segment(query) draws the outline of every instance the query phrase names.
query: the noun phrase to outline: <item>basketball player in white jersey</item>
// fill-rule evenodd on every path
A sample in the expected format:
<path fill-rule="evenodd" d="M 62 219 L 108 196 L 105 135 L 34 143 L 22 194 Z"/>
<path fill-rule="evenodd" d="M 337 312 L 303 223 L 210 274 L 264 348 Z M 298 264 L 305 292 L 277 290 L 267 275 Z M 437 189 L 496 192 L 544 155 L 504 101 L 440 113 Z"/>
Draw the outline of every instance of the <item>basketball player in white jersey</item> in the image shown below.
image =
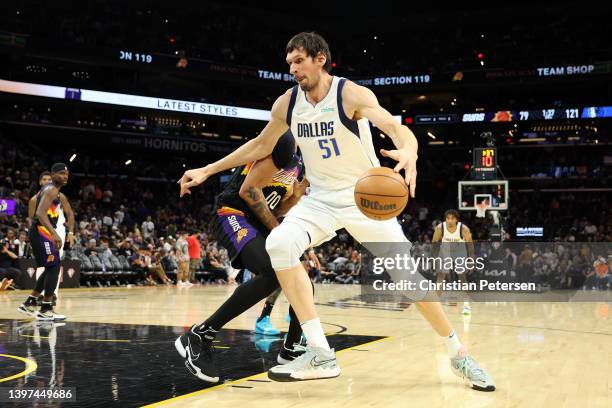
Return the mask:
<path fill-rule="evenodd" d="M 62 239 L 62 247 L 59 252 L 60 256 L 60 259 L 63 259 L 64 249 L 67 238 L 72 246 L 74 245 L 74 222 L 74 214 L 68 200 L 64 194 L 60 193 L 59 217 L 56 231 Z M 28 204 L 28 215 L 32 220 L 35 214 L 38 193 L 31 197 Z M 45 171 L 39 175 L 39 186 L 42 187 L 51 182 L 51 172 Z M 44 271 L 45 267 L 38 267 L 36 270 L 36 279 L 38 280 Z M 58 280 L 55 294 L 58 294 L 58 291 L 61 279 Z M 66 235 L 66 224 L 69 225 L 70 232 Z M 53 305 L 55 305 L 55 300 L 57 296 L 54 294 Z M 44 288 L 41 292 L 41 298 L 44 294 Z M 67 214 L 69 218 L 65 218 Z"/>
<path fill-rule="evenodd" d="M 381 150 L 381 154 L 398 162 L 394 171 L 405 170 L 405 180 L 414 198 L 416 182 L 417 140 L 410 130 L 396 122 L 390 113 L 380 106 L 373 92 L 348 80 L 330 75 L 331 55 L 326 41 L 318 34 L 304 32 L 293 37 L 286 46 L 286 62 L 298 85 L 290 89 L 278 98 L 273 105 L 270 120 L 260 134 L 223 159 L 201 168 L 186 171 L 180 181 L 180 195 L 190 194 L 190 188 L 197 186 L 216 173 L 265 157 L 271 153 L 277 140 L 290 128 L 301 151 L 311 186 L 310 194 L 302 198 L 289 212 L 281 225 L 273 230 L 267 238 L 266 248 L 284 293 L 296 312 L 308 344 L 304 354 L 286 365 L 273 367 L 268 373 L 271 379 L 279 381 L 293 381 L 337 377 L 340 373 L 334 351 L 330 349 L 315 308 L 311 284 L 300 260 L 301 254 L 309 247 L 318 245 L 334 236 L 336 230 L 344 228 L 360 242 L 392 242 L 409 244 L 397 220 L 375 221 L 362 214 L 355 204 L 353 192 L 357 179 L 368 169 L 380 166 L 373 147 L 368 120 L 392 139 L 396 150 Z M 467 353 L 459 341 L 439 302 L 419 301 L 415 305 L 440 336 L 446 340 L 452 369 L 458 375 L 469 381 L 474 389 L 492 392 L 496 387 L 490 378 Z"/>
<path fill-rule="evenodd" d="M 459 221 L 459 213 L 455 210 L 447 210 L 444 215 L 445 221 L 438 225 L 434 232 L 432 243 L 440 243 L 434 247 L 434 256 L 439 256 L 443 259 L 447 257 L 455 260 L 462 257 L 464 259 L 467 257 L 474 259 L 474 246 L 470 229 L 465 225 Z M 453 269 L 462 284 L 467 284 L 467 275 L 468 271 L 462 267 Z M 437 272 L 437 282 L 441 283 L 448 277 L 452 269 L 442 267 Z M 471 314 L 471 307 L 466 293 L 463 305 L 463 314 L 467 315 Z"/>

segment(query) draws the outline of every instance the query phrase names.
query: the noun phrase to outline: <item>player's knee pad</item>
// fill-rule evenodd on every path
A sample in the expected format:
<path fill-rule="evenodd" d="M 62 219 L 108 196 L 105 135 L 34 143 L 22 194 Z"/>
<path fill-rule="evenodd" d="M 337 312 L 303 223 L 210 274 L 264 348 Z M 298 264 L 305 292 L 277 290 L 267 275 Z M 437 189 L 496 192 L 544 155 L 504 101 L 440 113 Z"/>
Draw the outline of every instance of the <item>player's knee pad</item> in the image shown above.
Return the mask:
<path fill-rule="evenodd" d="M 305 250 L 307 249 L 310 243 L 310 239 L 307 232 L 302 228 L 296 224 L 284 222 L 279 226 L 271 231 L 266 240 L 266 250 L 269 254 L 272 265 L 275 270 L 279 270 L 288 269 L 297 266 L 300 262 L 300 258 Z"/>

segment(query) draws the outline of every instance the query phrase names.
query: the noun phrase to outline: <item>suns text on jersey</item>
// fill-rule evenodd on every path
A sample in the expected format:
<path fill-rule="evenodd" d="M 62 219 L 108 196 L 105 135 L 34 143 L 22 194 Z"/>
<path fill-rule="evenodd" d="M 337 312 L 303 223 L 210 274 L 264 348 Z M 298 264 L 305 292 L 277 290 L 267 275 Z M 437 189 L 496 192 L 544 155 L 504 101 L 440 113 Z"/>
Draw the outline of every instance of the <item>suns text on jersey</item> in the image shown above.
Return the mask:
<path fill-rule="evenodd" d="M 303 123 L 297 123 L 297 137 L 321 137 L 332 136 L 334 133 L 334 121 L 329 121 L 327 122 Z"/>

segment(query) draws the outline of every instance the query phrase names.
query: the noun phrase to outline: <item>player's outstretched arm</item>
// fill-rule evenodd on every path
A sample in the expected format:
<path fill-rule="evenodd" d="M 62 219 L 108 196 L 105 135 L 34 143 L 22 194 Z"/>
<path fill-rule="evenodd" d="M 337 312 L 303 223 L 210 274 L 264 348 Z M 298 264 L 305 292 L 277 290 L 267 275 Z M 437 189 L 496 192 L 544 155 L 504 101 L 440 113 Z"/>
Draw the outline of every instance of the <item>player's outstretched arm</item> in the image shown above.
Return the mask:
<path fill-rule="evenodd" d="M 366 118 L 391 138 L 397 149 L 388 151 L 381 148 L 381 154 L 398 162 L 393 171 L 398 172 L 402 169 L 405 169 L 405 182 L 410 188 L 411 197 L 415 197 L 416 181 L 417 172 L 416 167 L 418 144 L 416 138 L 410 129 L 398 123 L 388 111 L 380 106 L 376 97 L 372 91 L 364 87 L 348 81 L 342 92 L 343 103 L 345 112 L 349 118 L 357 119 Z"/>
<path fill-rule="evenodd" d="M 271 230 L 280 224 L 269 208 L 263 193 L 263 189 L 272 179 L 279 170 L 274 163 L 271 155 L 255 162 L 249 171 L 240 188 L 239 195 L 247 204 L 258 218 L 267 228 Z"/>
<path fill-rule="evenodd" d="M 290 90 L 278 98 L 275 102 L 272 108 L 270 121 L 268 123 L 257 137 L 249 141 L 224 158 L 201 168 L 188 170 L 184 174 L 178 182 L 180 185 L 180 196 L 191 193 L 190 189 L 201 184 L 211 176 L 225 170 L 232 168 L 257 160 L 261 159 L 271 154 L 279 138 L 287 131 L 288 127 L 286 118 L 290 97 Z"/>

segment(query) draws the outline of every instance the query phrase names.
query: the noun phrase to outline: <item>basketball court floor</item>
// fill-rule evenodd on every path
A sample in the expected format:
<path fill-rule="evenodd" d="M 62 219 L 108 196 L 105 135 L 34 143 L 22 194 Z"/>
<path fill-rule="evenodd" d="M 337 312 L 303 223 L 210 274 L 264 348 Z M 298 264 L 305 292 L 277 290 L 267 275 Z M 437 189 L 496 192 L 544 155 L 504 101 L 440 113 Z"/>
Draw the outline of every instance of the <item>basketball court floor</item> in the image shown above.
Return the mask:
<path fill-rule="evenodd" d="M 226 381 L 219 385 L 209 385 L 188 374 L 172 343 L 188 326 L 207 316 L 234 290 L 235 286 L 208 286 L 179 289 L 172 287 L 139 288 L 61 289 L 57 310 L 70 316 L 64 324 L 43 324 L 24 319 L 16 310 L 27 292 L 0 293 L 0 387 L 53 386 L 76 389 L 76 403 L 65 403 L 61 406 L 94 406 L 237 407 L 377 407 L 438 406 L 501 407 L 612 407 L 612 328 L 611 303 L 595 302 L 537 303 L 522 302 L 472 303 L 472 316 L 463 316 L 461 304 L 445 308 L 463 343 L 496 380 L 497 392 L 485 393 L 472 390 L 451 373 L 444 343 L 409 303 L 365 303 L 357 285 L 316 285 L 317 306 L 331 345 L 337 349 L 342 375 L 336 379 L 290 383 L 270 382 L 265 372 L 274 362 L 281 339 L 254 336 L 252 330 L 261 305 L 253 308 L 230 323 L 219 335 L 216 344 L 217 362 Z M 288 323 L 283 320 L 289 305 L 281 295 L 272 315 L 273 324 L 286 331 Z"/>

